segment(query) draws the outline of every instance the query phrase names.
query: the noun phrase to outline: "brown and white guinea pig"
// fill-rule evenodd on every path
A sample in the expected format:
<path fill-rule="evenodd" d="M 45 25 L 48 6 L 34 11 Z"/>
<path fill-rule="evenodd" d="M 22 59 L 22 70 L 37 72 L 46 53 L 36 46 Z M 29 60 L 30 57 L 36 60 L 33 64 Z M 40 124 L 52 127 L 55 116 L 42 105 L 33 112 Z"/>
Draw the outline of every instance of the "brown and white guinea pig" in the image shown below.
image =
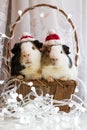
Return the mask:
<path fill-rule="evenodd" d="M 41 54 L 40 49 L 41 49 L 43 44 L 37 40 L 31 40 L 31 36 L 29 39 L 29 36 L 24 36 L 20 39 L 22 39 L 20 43 L 16 43 L 11 51 L 14 54 L 11 60 L 11 75 L 14 76 L 19 76 L 20 78 L 20 75 L 27 80 L 30 79 L 40 79 L 41 77 Z M 27 37 L 27 41 L 26 39 Z"/>
<path fill-rule="evenodd" d="M 68 80 L 72 79 L 70 80 L 73 80 L 77 78 L 77 68 L 72 62 L 71 58 L 69 56 L 69 47 L 65 45 L 63 45 L 59 44 L 61 45 L 56 45 L 45 47 L 46 52 L 43 54 L 42 61 L 42 76 L 43 78 L 48 80 L 49 81 L 53 81 L 55 79 Z"/>
<path fill-rule="evenodd" d="M 69 47 L 65 45 L 63 45 L 63 41 L 61 40 L 59 35 L 57 34 L 55 30 L 51 29 L 50 29 L 43 45 L 43 49 L 42 62 L 42 76 L 43 78 L 48 80 L 49 81 L 54 81 L 54 79 L 69 80 L 73 79 L 71 80 L 73 80 L 77 78 L 77 68 L 72 62 L 71 58 L 69 56 Z"/>
<path fill-rule="evenodd" d="M 43 53 L 42 60 L 42 76 L 43 78 L 48 80 L 49 81 L 54 81 L 54 79 L 69 80 L 73 80 L 77 78 L 77 68 L 72 62 L 71 58 L 69 57 L 70 51 L 69 53 L 69 48 L 68 46 L 59 44 L 60 45 L 45 46 L 45 49 Z"/>

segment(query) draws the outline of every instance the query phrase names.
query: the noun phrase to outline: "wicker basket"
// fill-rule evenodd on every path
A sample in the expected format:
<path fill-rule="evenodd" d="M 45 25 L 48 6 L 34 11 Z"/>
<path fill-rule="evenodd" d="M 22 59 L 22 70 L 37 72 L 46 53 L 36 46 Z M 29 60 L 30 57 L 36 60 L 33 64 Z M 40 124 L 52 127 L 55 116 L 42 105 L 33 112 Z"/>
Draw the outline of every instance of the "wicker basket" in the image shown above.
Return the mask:
<path fill-rule="evenodd" d="M 61 81 L 63 80 L 56 80 L 53 82 L 51 82 L 51 83 L 41 79 L 42 80 L 33 80 L 33 81 L 31 80 L 36 88 L 41 88 L 43 90 L 44 96 L 47 93 L 54 95 L 54 99 L 61 100 L 65 99 L 69 99 L 72 93 L 74 93 L 74 92 L 77 82 L 73 80 Z M 47 4 L 37 4 L 39 5 L 35 5 L 26 9 L 23 11 L 21 16 L 22 16 L 27 13 L 27 12 L 39 7 L 48 7 L 58 11 L 63 15 L 64 15 L 64 16 L 71 26 L 73 30 L 75 29 L 74 25 L 70 18 L 68 18 L 68 16 L 63 10 L 59 9 L 55 6 Z M 18 89 L 18 93 L 22 93 L 23 95 L 24 96 L 30 92 L 31 91 L 28 85 L 27 87 L 27 84 L 25 85 L 26 84 L 21 84 L 20 88 Z M 78 40 L 76 30 L 74 32 L 74 37 L 76 44 L 75 55 L 76 53 L 75 58 L 75 64 L 77 67 L 78 53 Z M 11 58 L 11 38 L 8 42 L 7 47 L 7 58 Z M 20 16 L 16 19 L 16 23 L 12 26 L 12 29 L 10 33 L 10 37 L 12 37 L 17 23 L 18 23 L 18 20 L 19 22 L 21 18 Z M 60 110 L 63 111 L 69 112 L 70 109 L 69 106 L 60 106 Z M 10 74 L 10 63 L 7 63 L 7 68 Z"/>

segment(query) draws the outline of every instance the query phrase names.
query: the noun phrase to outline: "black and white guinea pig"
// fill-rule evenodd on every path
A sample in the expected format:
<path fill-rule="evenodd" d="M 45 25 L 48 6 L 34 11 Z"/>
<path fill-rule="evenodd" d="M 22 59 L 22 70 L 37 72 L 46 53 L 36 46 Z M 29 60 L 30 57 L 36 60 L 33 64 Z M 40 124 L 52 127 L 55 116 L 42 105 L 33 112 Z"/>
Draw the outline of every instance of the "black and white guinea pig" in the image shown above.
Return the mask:
<path fill-rule="evenodd" d="M 48 80 L 49 81 L 54 81 L 54 79 L 68 80 L 72 79 L 73 80 L 77 78 L 77 68 L 72 62 L 71 58 L 69 57 L 70 51 L 69 53 L 69 48 L 68 46 L 59 44 L 60 45 L 45 46 L 44 49 L 42 59 L 42 76 L 43 78 Z"/>
<path fill-rule="evenodd" d="M 11 75 L 14 76 L 20 76 L 20 75 L 27 80 L 30 79 L 37 79 L 41 78 L 41 54 L 40 49 L 41 49 L 43 44 L 37 40 L 33 40 L 35 41 L 26 41 L 18 43 L 16 43 L 11 51 L 14 54 L 11 60 Z"/>

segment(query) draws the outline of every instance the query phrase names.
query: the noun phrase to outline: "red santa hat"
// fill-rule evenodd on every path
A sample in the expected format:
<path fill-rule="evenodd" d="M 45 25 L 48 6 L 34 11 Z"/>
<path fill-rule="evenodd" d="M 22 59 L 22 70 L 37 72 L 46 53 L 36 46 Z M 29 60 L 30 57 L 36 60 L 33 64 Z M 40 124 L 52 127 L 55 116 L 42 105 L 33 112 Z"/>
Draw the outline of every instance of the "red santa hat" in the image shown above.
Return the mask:
<path fill-rule="evenodd" d="M 36 39 L 28 33 L 26 32 L 25 31 L 20 39 L 20 41 L 29 41 L 27 40 L 31 41 L 34 41 Z"/>
<path fill-rule="evenodd" d="M 45 39 L 45 44 L 43 45 L 48 46 L 53 45 L 57 45 L 61 44 L 61 40 L 59 35 L 57 34 L 56 34 L 55 30 L 51 29 L 48 33 L 47 37 Z"/>

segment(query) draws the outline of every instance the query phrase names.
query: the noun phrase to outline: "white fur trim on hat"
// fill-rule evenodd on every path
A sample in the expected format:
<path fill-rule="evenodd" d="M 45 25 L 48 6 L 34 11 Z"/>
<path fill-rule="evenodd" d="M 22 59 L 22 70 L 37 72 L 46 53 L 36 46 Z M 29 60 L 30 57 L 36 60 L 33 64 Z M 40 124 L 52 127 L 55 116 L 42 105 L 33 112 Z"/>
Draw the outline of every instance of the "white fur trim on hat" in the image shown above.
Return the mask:
<path fill-rule="evenodd" d="M 48 40 L 50 41 L 45 41 L 44 45 L 47 46 L 55 45 L 59 45 L 62 44 L 61 40 Z"/>
<path fill-rule="evenodd" d="M 20 37 L 20 41 L 29 41 L 27 40 L 33 41 L 36 39 L 27 32 L 24 32 L 21 38 Z"/>

